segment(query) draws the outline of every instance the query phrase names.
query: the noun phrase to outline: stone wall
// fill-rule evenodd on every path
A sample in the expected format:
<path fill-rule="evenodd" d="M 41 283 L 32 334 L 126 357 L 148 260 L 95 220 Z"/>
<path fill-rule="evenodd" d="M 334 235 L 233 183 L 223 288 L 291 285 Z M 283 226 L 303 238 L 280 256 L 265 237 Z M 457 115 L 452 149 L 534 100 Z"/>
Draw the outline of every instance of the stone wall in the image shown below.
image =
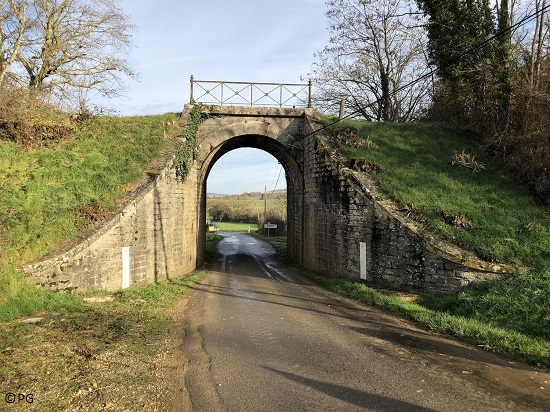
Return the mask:
<path fill-rule="evenodd" d="M 339 157 L 329 138 L 320 134 L 312 134 L 314 118 L 311 111 L 238 108 L 213 108 L 210 118 L 202 124 L 198 134 L 199 148 L 198 158 L 184 183 L 177 181 L 171 159 L 159 174 L 153 173 L 122 211 L 100 227 L 93 235 L 67 250 L 23 267 L 32 282 L 50 290 L 85 292 L 98 289 L 115 290 L 135 285 L 141 285 L 191 272 L 204 260 L 206 224 L 206 180 L 211 167 L 220 156 L 239 147 L 255 147 L 273 154 L 283 165 L 287 179 L 288 203 L 288 256 L 304 267 L 329 274 L 382 282 L 398 287 L 422 289 L 439 292 L 450 291 L 472 282 L 494 278 L 510 269 L 481 261 L 454 246 L 427 236 L 421 228 L 401 214 L 391 203 L 376 201 L 377 186 L 367 174 L 353 170 L 354 163 Z M 191 108 L 186 106 L 184 118 Z"/>
<path fill-rule="evenodd" d="M 492 279 L 506 272 L 509 268 L 484 262 L 456 247 L 441 240 L 430 239 L 418 225 L 402 216 L 389 202 L 380 202 L 375 199 L 376 185 L 364 173 L 360 173 L 348 167 L 349 161 L 339 158 L 330 140 L 322 135 L 316 134 L 306 139 L 304 159 L 304 216 L 305 222 L 304 245 L 304 266 L 328 274 L 381 282 L 404 288 L 417 288 L 437 292 L 450 291 L 476 281 Z"/>
<path fill-rule="evenodd" d="M 93 235 L 64 252 L 27 265 L 21 269 L 28 275 L 31 282 L 50 290 L 74 292 L 83 292 L 101 289 L 112 291 L 131 286 L 146 284 L 195 270 L 197 260 L 197 181 L 196 172 L 190 174 L 185 183 L 177 182 L 171 160 L 159 174 L 152 173 L 148 182 L 135 193 L 136 197 L 127 204 L 122 211 L 101 226 Z"/>

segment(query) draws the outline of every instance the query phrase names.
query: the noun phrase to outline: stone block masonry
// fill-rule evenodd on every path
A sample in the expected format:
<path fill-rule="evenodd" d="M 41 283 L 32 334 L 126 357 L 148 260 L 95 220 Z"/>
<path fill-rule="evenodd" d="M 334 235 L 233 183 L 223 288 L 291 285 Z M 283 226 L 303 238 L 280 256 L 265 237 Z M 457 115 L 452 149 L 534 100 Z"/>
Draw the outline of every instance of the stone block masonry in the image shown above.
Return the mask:
<path fill-rule="evenodd" d="M 435 241 L 424 235 L 414 223 L 408 221 L 388 202 L 380 202 L 375 199 L 376 188 L 369 176 L 347 168 L 345 159 L 338 159 L 335 148 L 328 137 L 315 133 L 305 142 L 304 165 L 304 217 L 305 221 L 304 242 L 304 266 L 327 274 L 386 283 L 399 288 L 414 288 L 434 292 L 449 292 L 473 282 L 489 280 L 508 272 L 511 268 L 485 262 L 451 244 L 441 241 Z M 314 130 L 313 119 L 309 119 L 309 129 Z"/>
<path fill-rule="evenodd" d="M 451 291 L 476 281 L 492 279 L 510 269 L 484 262 L 452 245 L 430 238 L 416 225 L 407 219 L 390 203 L 376 200 L 376 185 L 368 174 L 351 169 L 347 160 L 339 158 L 330 138 L 318 133 L 313 133 L 316 113 L 310 109 L 207 107 L 208 117 L 201 125 L 197 134 L 198 150 L 197 158 L 184 183 L 177 181 L 171 159 L 159 174 L 154 173 L 121 212 L 105 223 L 92 235 L 70 249 L 25 266 L 23 270 L 32 282 L 46 289 L 70 292 L 83 292 L 101 289 L 112 291 L 127 287 L 146 284 L 191 272 L 204 261 L 206 234 L 206 181 L 213 164 L 227 152 L 242 147 L 254 147 L 270 153 L 277 158 L 283 167 L 287 178 L 287 240 L 288 256 L 301 266 L 331 275 L 382 282 L 401 288 L 416 288 L 434 292 Z M 183 114 L 184 120 L 193 108 L 187 104 Z"/>
<path fill-rule="evenodd" d="M 197 189 L 196 172 L 191 172 L 185 183 L 177 182 L 171 160 L 159 175 L 155 174 L 149 177 L 149 181 L 124 208 L 121 212 L 105 223 L 91 236 L 65 252 L 29 264 L 22 268 L 31 282 L 50 290 L 70 292 L 85 292 L 100 289 L 115 291 L 125 287 L 147 284 L 190 272 L 195 269 L 197 262 Z"/>

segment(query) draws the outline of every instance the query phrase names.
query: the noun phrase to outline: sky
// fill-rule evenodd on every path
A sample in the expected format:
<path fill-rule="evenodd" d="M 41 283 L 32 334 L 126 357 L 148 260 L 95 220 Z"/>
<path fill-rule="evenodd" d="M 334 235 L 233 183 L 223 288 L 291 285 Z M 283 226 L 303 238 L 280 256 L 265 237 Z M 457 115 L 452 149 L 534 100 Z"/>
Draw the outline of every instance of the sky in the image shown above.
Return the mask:
<path fill-rule="evenodd" d="M 127 60 L 139 74 L 139 81 L 128 80 L 129 89 L 125 98 L 118 98 L 102 104 L 122 115 L 157 114 L 181 111 L 189 99 L 189 80 L 191 75 L 200 80 L 300 83 L 302 75 L 306 79 L 316 53 L 327 45 L 328 37 L 325 0 L 200 0 L 124 0 L 119 4 L 137 27 L 133 40 L 135 47 Z M 244 191 L 263 191 L 265 185 L 269 187 L 278 166 L 277 160 L 265 152 L 256 153 L 250 149 L 239 149 L 228 153 L 215 164 L 207 183 L 208 193 L 240 193 Z M 284 172 L 276 188 L 285 188 Z"/>

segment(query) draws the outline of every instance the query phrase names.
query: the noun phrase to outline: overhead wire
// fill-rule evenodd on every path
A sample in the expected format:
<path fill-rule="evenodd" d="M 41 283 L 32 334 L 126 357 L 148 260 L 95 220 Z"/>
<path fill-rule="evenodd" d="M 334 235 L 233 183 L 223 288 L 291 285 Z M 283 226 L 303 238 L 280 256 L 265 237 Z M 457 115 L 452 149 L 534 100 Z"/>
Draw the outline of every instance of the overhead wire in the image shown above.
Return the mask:
<path fill-rule="evenodd" d="M 278 163 L 276 168 L 275 173 L 272 180 L 270 187 L 272 187 L 274 182 L 275 182 L 277 176 L 279 165 L 280 167 L 280 163 Z"/>
<path fill-rule="evenodd" d="M 273 196 L 274 191 L 275 191 L 278 184 L 279 179 L 282 171 L 283 169 L 282 165 L 279 162 L 279 172 L 276 183 L 275 184 L 271 193 Z"/>
<path fill-rule="evenodd" d="M 470 54 L 475 52 L 490 43 L 498 39 L 508 33 L 514 31 L 527 24 L 534 19 L 540 14 L 550 9 L 550 3 L 548 5 L 525 17 L 518 22 L 477 44 L 455 57 L 455 61 L 459 60 Z M 357 115 L 374 103 L 378 103 L 381 99 L 378 99 L 373 102 L 366 105 L 328 124 L 306 134 L 301 138 L 305 138 L 328 128 L 344 120 Z M 450 66 L 450 65 L 432 69 L 423 75 L 396 89 L 391 92 L 390 96 L 410 87 L 419 82 L 435 74 L 439 71 Z"/>

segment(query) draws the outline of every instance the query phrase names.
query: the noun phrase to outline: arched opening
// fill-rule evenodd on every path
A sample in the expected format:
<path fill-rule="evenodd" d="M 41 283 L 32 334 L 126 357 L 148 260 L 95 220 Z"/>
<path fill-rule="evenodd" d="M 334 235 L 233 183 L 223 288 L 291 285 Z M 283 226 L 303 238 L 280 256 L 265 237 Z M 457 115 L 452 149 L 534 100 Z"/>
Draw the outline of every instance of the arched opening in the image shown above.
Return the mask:
<path fill-rule="evenodd" d="M 282 144 L 270 137 L 258 135 L 240 135 L 223 141 L 217 147 L 212 147 L 209 153 L 203 161 L 201 169 L 201 175 L 199 187 L 200 210 L 199 219 L 199 230 L 197 248 L 197 259 L 200 264 L 204 259 L 204 246 L 206 242 L 207 225 L 206 202 L 208 190 L 208 178 L 214 166 L 224 155 L 237 149 L 246 148 L 253 148 L 266 152 L 274 158 L 274 166 L 280 163 L 280 174 L 279 181 L 283 180 L 286 184 L 287 195 L 286 204 L 286 223 L 287 249 L 289 258 L 297 262 L 302 254 L 300 250 L 302 230 L 301 220 L 303 185 L 302 174 L 296 161 L 289 150 Z M 269 182 L 264 185 L 272 182 L 275 172 L 274 168 L 267 168 L 270 175 Z"/>
<path fill-rule="evenodd" d="M 271 229 L 271 233 L 275 235 L 286 235 L 286 174 L 281 164 L 274 156 L 260 149 L 246 147 L 232 150 L 223 155 L 212 167 L 207 177 L 207 220 L 209 232 L 219 229 L 223 231 L 241 231 L 249 229 L 255 231 L 262 228 L 264 222 L 278 225 L 277 229 Z"/>

